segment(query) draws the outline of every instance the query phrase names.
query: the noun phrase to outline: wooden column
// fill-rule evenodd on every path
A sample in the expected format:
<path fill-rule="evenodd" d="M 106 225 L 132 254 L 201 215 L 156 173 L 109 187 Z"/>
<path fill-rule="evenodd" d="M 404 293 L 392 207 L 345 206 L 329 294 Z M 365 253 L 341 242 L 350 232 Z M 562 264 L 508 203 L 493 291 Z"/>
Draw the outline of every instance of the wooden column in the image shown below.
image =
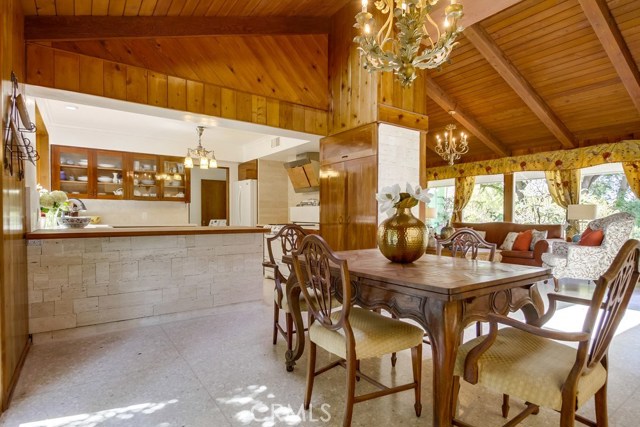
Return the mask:
<path fill-rule="evenodd" d="M 39 110 L 36 104 L 36 148 L 40 158 L 36 165 L 37 169 L 37 182 L 47 189 L 51 188 L 50 154 L 49 135 Z"/>
<path fill-rule="evenodd" d="M 515 178 L 514 174 L 504 174 L 504 206 L 503 204 L 504 220 L 506 222 L 513 222 L 514 213 Z"/>

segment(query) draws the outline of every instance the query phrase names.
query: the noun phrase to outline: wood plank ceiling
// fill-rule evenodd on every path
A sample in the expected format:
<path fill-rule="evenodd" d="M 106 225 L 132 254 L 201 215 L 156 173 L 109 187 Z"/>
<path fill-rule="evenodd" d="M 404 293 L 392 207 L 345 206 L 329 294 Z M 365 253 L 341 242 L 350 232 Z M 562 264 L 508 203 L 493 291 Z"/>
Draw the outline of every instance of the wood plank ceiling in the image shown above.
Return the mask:
<path fill-rule="evenodd" d="M 593 0 L 598 6 L 591 5 L 585 0 L 522 0 L 505 2 L 503 7 L 512 6 L 472 26 L 454 50 L 450 62 L 437 71 L 428 72 L 433 99 L 428 99 L 429 132 L 427 145 L 433 147 L 437 133 L 453 120 L 446 112 L 450 109 L 460 109 L 460 122 L 470 125 L 470 151 L 461 161 L 469 161 L 558 149 L 626 139 L 640 139 L 640 112 L 629 95 L 640 86 L 634 79 L 640 60 L 640 0 Z M 158 36 L 151 38 L 50 42 L 52 47 L 146 68 L 171 75 L 202 81 L 324 109 L 328 108 L 328 36 L 324 34 L 217 36 L 173 38 Z M 329 18 L 350 0 L 38 0 L 22 0 L 26 15 L 163 16 L 306 17 Z M 626 71 L 617 60 L 614 68 L 611 58 L 623 55 L 628 48 Z M 444 164 L 439 157 L 429 151 L 427 165 Z M 601 40 L 619 40 L 621 45 L 605 50 Z M 591 18 L 587 18 L 581 4 L 591 8 Z M 598 11 L 608 9 L 612 17 L 597 15 Z M 465 0 L 490 3 L 495 0 Z"/>

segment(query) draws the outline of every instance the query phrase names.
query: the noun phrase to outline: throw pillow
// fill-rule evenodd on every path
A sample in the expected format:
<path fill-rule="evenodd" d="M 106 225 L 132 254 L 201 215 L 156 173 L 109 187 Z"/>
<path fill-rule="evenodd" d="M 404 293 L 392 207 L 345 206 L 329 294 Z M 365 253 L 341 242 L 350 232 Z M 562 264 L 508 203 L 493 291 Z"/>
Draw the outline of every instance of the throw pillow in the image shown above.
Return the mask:
<path fill-rule="evenodd" d="M 500 249 L 503 250 L 512 250 L 514 242 L 518 236 L 519 232 L 509 232 L 505 238 L 504 242 L 501 244 Z"/>
<path fill-rule="evenodd" d="M 512 251 L 529 251 L 530 246 L 533 238 L 532 230 L 526 230 L 526 231 L 519 233 L 513 245 Z"/>
<path fill-rule="evenodd" d="M 530 250 L 533 251 L 535 246 L 538 241 L 547 239 L 548 231 L 544 230 L 545 231 L 540 231 L 533 229 L 532 232 L 532 241 L 530 246 Z"/>
<path fill-rule="evenodd" d="M 582 246 L 600 246 L 604 238 L 603 230 L 594 230 L 586 235 L 583 235 L 578 244 Z"/>

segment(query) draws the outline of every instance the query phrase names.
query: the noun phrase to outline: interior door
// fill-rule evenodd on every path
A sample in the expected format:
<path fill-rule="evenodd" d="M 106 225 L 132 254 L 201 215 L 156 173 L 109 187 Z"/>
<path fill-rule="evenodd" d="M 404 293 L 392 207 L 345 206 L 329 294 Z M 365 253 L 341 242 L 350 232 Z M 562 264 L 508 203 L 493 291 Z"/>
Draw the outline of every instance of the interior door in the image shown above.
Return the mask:
<path fill-rule="evenodd" d="M 347 214 L 346 209 L 346 200 L 347 196 L 346 187 L 346 176 L 343 162 L 339 162 L 333 164 L 322 166 L 320 173 L 320 234 L 334 250 L 345 250 L 345 226 Z"/>
<path fill-rule="evenodd" d="M 201 225 L 206 226 L 208 225 L 211 219 L 226 219 L 228 224 L 227 207 L 227 182 L 222 180 L 211 180 L 203 179 L 201 182 Z"/>
<path fill-rule="evenodd" d="M 347 199 L 345 230 L 345 250 L 376 248 L 377 216 L 377 203 L 375 196 L 377 189 L 377 161 L 376 156 L 370 156 L 343 162 L 346 174 Z"/>

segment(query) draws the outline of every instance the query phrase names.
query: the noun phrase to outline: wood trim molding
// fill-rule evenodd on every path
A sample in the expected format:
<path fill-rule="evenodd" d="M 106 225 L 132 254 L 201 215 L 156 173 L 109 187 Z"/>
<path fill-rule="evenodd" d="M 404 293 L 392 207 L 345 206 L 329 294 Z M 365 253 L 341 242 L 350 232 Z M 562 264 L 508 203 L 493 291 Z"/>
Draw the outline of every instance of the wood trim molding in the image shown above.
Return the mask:
<path fill-rule="evenodd" d="M 378 122 L 382 122 L 415 130 L 426 132 L 429 130 L 428 125 L 429 125 L 428 116 L 399 108 L 384 104 L 378 104 Z"/>
<path fill-rule="evenodd" d="M 457 113 L 452 117 L 467 129 L 467 130 L 479 139 L 483 143 L 498 155 L 507 156 L 511 154 L 509 149 L 491 134 L 462 108 L 458 104 L 456 100 L 451 97 L 430 77 L 426 77 L 427 92 L 428 96 L 438 104 L 442 108 L 446 111 L 454 111 Z"/>
<path fill-rule="evenodd" d="M 637 110 L 640 112 L 640 73 L 629 49 L 611 13 L 605 0 L 579 0 L 582 9 L 604 49 L 611 61 Z"/>
<path fill-rule="evenodd" d="M 531 85 L 521 74 L 513 64 L 491 38 L 487 32 L 478 24 L 465 28 L 464 33 L 467 38 L 480 53 L 508 84 L 550 131 L 560 142 L 564 148 L 575 148 L 576 144 L 576 138 L 572 133 L 557 116 Z"/>
<path fill-rule="evenodd" d="M 282 35 L 329 34 L 330 22 L 328 18 L 299 16 L 295 17 L 250 17 L 196 16 L 32 16 L 26 16 L 25 21 L 25 41 L 55 41 L 98 40 L 124 38 L 151 38 L 229 35 Z"/>
<path fill-rule="evenodd" d="M 133 66 L 60 50 L 35 43 L 27 43 L 26 60 L 28 64 L 26 82 L 30 84 L 123 100 L 136 103 L 247 122 L 319 135 L 327 135 L 328 111 L 276 99 L 239 91 L 202 82 L 172 76 Z"/>

